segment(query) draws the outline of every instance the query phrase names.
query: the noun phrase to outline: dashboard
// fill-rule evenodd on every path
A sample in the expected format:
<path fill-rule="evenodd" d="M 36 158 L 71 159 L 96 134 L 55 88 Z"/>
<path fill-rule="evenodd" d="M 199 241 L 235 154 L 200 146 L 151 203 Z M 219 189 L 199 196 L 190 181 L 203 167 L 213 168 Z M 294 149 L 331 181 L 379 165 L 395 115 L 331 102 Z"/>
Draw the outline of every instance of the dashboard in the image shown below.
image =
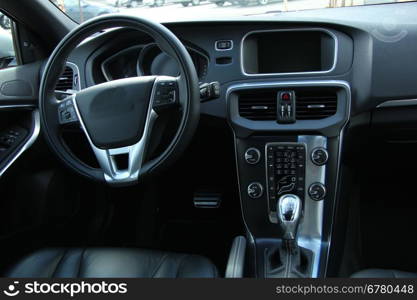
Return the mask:
<path fill-rule="evenodd" d="M 394 32 L 388 32 L 379 19 L 392 17 L 389 5 L 330 10 L 308 11 L 288 13 L 278 18 L 273 15 L 254 16 L 246 19 L 232 20 L 168 22 L 164 24 L 176 34 L 188 49 L 196 67 L 200 82 L 209 82 L 218 81 L 221 86 L 221 96 L 216 100 L 201 104 L 201 111 L 205 115 L 227 119 L 226 94 L 232 84 L 278 81 L 333 80 L 342 80 L 349 84 L 352 93 L 351 116 L 371 111 L 384 102 L 412 99 L 417 98 L 417 86 L 413 78 L 417 78 L 417 69 L 404 58 L 414 57 L 417 50 L 417 38 L 416 21 L 410 18 L 411 14 L 405 14 L 397 23 Z M 81 74 L 81 86 L 88 86 L 114 79 L 140 75 L 161 74 L 178 74 L 178 68 L 173 60 L 163 54 L 150 37 L 125 29 L 114 29 L 97 35 L 81 44 L 68 59 L 79 67 Z M 397 7 L 410 11 L 417 11 L 416 5 L 410 3 L 397 4 Z M 385 41 L 380 37 L 383 33 L 388 37 L 397 37 L 398 33 L 407 32 L 395 42 Z M 362 23 L 362 19 L 367 19 L 367 24 Z"/>

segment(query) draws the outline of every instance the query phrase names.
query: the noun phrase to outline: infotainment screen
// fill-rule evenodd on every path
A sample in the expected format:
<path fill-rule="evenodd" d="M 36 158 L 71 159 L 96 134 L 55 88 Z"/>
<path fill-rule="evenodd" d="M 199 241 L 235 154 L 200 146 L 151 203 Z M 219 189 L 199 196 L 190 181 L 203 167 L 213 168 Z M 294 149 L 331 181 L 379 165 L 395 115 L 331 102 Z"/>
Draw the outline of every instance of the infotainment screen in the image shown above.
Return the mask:
<path fill-rule="evenodd" d="M 333 66 L 334 58 L 335 40 L 328 34 L 321 31 L 294 31 L 274 31 L 258 32 L 250 34 L 244 41 L 242 52 L 245 72 L 251 74 L 287 73 L 302 72 L 317 72 L 330 70 Z"/>

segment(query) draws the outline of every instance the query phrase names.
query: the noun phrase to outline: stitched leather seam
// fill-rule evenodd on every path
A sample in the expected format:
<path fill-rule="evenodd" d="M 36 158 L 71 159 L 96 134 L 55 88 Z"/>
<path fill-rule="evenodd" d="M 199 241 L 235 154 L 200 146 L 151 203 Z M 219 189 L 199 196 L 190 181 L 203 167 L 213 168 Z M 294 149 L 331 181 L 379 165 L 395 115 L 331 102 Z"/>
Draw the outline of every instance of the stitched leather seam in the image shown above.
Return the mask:
<path fill-rule="evenodd" d="M 175 278 L 179 278 L 178 277 L 180 271 L 185 258 L 186 257 L 190 256 L 188 255 L 183 255 L 180 259 L 180 261 L 178 265 L 178 267 Z"/>
<path fill-rule="evenodd" d="M 269 252 L 268 248 L 265 248 L 264 251 L 264 278 L 267 278 L 268 270 L 267 259 L 265 258 L 268 258 L 268 250 Z"/>
<path fill-rule="evenodd" d="M 56 273 L 63 260 L 63 259 L 65 256 L 67 252 L 67 249 L 64 249 L 64 250 L 56 266 L 55 265 L 55 270 L 53 272 L 51 276 L 51 278 L 55 278 Z"/>
<path fill-rule="evenodd" d="M 78 269 L 77 278 L 80 278 L 82 266 L 82 263 L 84 255 L 86 249 L 84 248 L 83 248 L 80 256 L 80 260 Z"/>
<path fill-rule="evenodd" d="M 164 254 L 155 268 L 156 269 L 152 272 L 151 277 L 151 278 L 155 278 L 154 277 L 159 270 L 166 259 L 168 255 L 166 254 Z"/>
<path fill-rule="evenodd" d="M 211 266 L 213 270 L 213 278 L 217 278 L 218 277 L 218 273 L 217 269 L 215 265 L 211 263 Z"/>
<path fill-rule="evenodd" d="M 286 242 L 285 241 L 286 249 L 286 263 L 285 278 L 288 278 L 289 276 L 291 265 L 291 256 L 289 244 Z"/>

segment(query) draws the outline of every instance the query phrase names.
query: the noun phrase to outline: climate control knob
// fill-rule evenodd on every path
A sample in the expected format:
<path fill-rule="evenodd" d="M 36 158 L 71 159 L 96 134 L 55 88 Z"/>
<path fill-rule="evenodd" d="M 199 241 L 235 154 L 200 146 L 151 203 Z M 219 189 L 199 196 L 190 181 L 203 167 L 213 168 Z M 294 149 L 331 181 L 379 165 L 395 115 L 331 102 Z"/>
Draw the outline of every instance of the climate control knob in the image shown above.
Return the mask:
<path fill-rule="evenodd" d="M 249 164 L 256 164 L 260 161 L 261 155 L 260 151 L 256 148 L 251 148 L 247 149 L 244 155 L 245 161 Z"/>
<path fill-rule="evenodd" d="M 318 147 L 320 148 L 315 148 L 312 150 L 311 157 L 312 162 L 316 165 L 321 166 L 327 163 L 329 156 L 327 150 L 324 148 Z"/>
<path fill-rule="evenodd" d="M 247 192 L 249 197 L 254 199 L 259 198 L 263 195 L 263 187 L 260 183 L 256 182 L 255 182 L 248 185 Z"/>
<path fill-rule="evenodd" d="M 311 199 L 317 201 L 323 200 L 325 198 L 326 194 L 326 190 L 325 186 L 321 183 L 317 182 L 318 183 L 313 183 L 309 188 L 308 192 Z"/>

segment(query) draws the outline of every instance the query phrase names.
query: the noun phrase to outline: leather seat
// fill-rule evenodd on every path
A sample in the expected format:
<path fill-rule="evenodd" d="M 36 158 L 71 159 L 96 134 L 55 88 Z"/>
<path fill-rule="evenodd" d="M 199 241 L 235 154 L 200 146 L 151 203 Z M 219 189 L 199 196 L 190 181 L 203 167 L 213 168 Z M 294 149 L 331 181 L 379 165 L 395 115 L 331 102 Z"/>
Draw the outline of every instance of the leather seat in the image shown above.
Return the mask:
<path fill-rule="evenodd" d="M 124 277 L 165 278 L 213 278 L 219 276 L 216 267 L 206 258 L 200 256 L 138 249 L 104 248 L 72 248 L 68 249 L 58 248 L 44 249 L 27 256 L 7 272 L 6 276 L 11 277 L 41 277 L 45 278 L 58 277 L 70 278 L 105 277 Z"/>
<path fill-rule="evenodd" d="M 355 273 L 350 276 L 353 278 L 417 278 L 417 273 L 412 273 L 395 270 L 385 269 L 366 269 Z"/>

